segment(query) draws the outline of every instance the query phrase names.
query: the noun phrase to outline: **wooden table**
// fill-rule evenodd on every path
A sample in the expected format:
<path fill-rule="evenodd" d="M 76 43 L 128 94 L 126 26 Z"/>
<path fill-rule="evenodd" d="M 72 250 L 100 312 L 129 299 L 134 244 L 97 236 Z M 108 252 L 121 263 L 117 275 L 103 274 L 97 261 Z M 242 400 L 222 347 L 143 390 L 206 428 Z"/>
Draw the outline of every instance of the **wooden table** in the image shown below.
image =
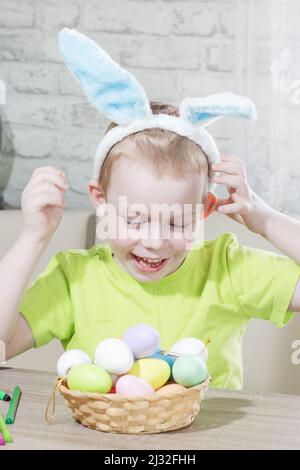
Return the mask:
<path fill-rule="evenodd" d="M 194 449 L 267 449 L 300 448 L 300 396 L 296 396 L 265 393 L 250 393 L 213 389 L 208 391 L 200 412 L 193 424 L 187 428 L 169 433 L 139 436 L 112 434 L 94 431 L 84 427 L 74 421 L 60 394 L 57 395 L 56 421 L 49 425 L 44 421 L 44 413 L 56 375 L 50 373 L 6 368 L 0 368 L 0 388 L 11 393 L 15 385 L 19 385 L 23 392 L 15 424 L 9 427 L 14 439 L 14 443 L 1 448 L 1 450 L 24 449 L 70 449 L 145 450 Z M 0 411 L 5 415 L 7 408 L 7 404 L 0 401 Z"/>

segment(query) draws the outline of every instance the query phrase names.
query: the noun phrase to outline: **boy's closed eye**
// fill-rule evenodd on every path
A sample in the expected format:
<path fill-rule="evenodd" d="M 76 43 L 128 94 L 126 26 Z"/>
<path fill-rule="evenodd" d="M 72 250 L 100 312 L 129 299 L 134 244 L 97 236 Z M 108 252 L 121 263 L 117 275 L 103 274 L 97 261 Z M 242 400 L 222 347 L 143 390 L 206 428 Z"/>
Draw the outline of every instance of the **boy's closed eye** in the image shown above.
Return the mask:
<path fill-rule="evenodd" d="M 170 223 L 170 226 L 174 229 L 179 228 L 183 229 L 189 226 L 190 224 L 191 223 L 182 224 Z"/>
<path fill-rule="evenodd" d="M 140 226 L 149 222 L 146 220 L 130 219 L 126 219 L 126 221 L 127 225 L 133 227 L 138 228 L 142 227 Z M 169 224 L 172 229 L 180 228 L 183 229 L 188 226 L 189 226 L 191 222 L 185 223 L 185 224 L 173 222 L 170 222 Z"/>

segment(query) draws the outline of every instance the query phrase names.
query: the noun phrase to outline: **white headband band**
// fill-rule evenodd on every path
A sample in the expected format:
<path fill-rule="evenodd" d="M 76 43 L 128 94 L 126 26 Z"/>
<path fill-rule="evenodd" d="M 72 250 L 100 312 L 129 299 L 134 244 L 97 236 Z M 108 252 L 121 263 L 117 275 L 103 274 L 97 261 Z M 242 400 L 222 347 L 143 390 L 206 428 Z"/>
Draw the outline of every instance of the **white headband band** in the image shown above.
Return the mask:
<path fill-rule="evenodd" d="M 71 72 L 80 84 L 90 103 L 110 120 L 118 124 L 103 137 L 98 146 L 94 161 L 93 179 L 98 180 L 104 160 L 110 149 L 128 135 L 151 128 L 159 128 L 171 131 L 188 138 L 200 146 L 205 153 L 210 164 L 219 161 L 219 153 L 215 141 L 206 130 L 206 126 L 223 116 L 229 116 L 255 119 L 256 115 L 255 107 L 252 101 L 246 97 L 230 93 L 222 93 L 205 97 L 187 98 L 182 101 L 179 108 L 180 112 L 180 117 L 152 113 L 149 101 L 143 88 L 131 73 L 121 67 L 102 49 L 92 40 L 72 29 L 64 28 L 59 34 L 59 49 L 64 61 Z M 212 191 L 217 185 L 209 180 L 208 190 Z"/>
<path fill-rule="evenodd" d="M 217 162 L 219 159 L 219 153 L 215 142 L 211 136 L 206 132 L 204 128 L 194 128 L 187 123 L 182 119 L 177 117 L 164 114 L 156 114 L 143 119 L 137 119 L 127 126 L 120 126 L 115 127 L 108 132 L 99 143 L 94 160 L 93 179 L 98 180 L 103 163 L 110 149 L 128 135 L 147 129 L 158 128 L 171 131 L 188 138 L 197 144 L 199 144 L 206 155 L 210 163 Z M 215 187 L 215 183 L 209 181 L 208 190 L 212 191 Z"/>

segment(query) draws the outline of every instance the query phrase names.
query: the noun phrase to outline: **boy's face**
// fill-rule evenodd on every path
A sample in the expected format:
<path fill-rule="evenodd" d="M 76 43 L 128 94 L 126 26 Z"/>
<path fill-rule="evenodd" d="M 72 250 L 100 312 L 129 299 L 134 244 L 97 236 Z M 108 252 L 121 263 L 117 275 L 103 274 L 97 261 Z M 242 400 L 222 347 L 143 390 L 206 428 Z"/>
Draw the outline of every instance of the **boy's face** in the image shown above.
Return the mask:
<path fill-rule="evenodd" d="M 197 174 L 180 180 L 170 177 L 157 178 L 149 168 L 129 159 L 121 158 L 113 167 L 106 198 L 106 202 L 115 212 L 108 217 L 115 215 L 116 229 L 115 236 L 108 238 L 116 261 L 122 269 L 130 274 L 139 281 L 146 281 L 157 280 L 175 271 L 182 263 L 191 244 L 191 231 L 196 229 L 200 222 L 199 215 L 203 218 L 212 212 L 215 199 L 214 195 L 208 194 L 208 206 L 204 208 L 205 214 L 198 212 L 203 209 L 202 192 L 203 185 L 201 175 Z M 90 194 L 95 206 L 97 203 L 90 184 Z"/>

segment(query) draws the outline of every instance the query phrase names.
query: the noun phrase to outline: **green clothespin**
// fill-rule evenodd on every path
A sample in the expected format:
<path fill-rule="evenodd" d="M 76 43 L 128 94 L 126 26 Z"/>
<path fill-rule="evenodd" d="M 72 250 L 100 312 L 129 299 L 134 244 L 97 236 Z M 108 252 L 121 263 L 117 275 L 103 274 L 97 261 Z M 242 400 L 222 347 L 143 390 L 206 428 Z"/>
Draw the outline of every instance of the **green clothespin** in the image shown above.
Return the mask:
<path fill-rule="evenodd" d="M 19 386 L 16 386 L 14 389 L 7 414 L 6 418 L 5 423 L 10 425 L 14 423 L 17 410 L 22 392 Z"/>
<path fill-rule="evenodd" d="M 0 400 L 6 401 L 7 402 L 11 400 L 11 397 L 4 391 L 0 390 Z"/>
<path fill-rule="evenodd" d="M 6 443 L 10 443 L 13 442 L 12 436 L 10 434 L 7 428 L 3 418 L 0 412 L 0 430 Z"/>

